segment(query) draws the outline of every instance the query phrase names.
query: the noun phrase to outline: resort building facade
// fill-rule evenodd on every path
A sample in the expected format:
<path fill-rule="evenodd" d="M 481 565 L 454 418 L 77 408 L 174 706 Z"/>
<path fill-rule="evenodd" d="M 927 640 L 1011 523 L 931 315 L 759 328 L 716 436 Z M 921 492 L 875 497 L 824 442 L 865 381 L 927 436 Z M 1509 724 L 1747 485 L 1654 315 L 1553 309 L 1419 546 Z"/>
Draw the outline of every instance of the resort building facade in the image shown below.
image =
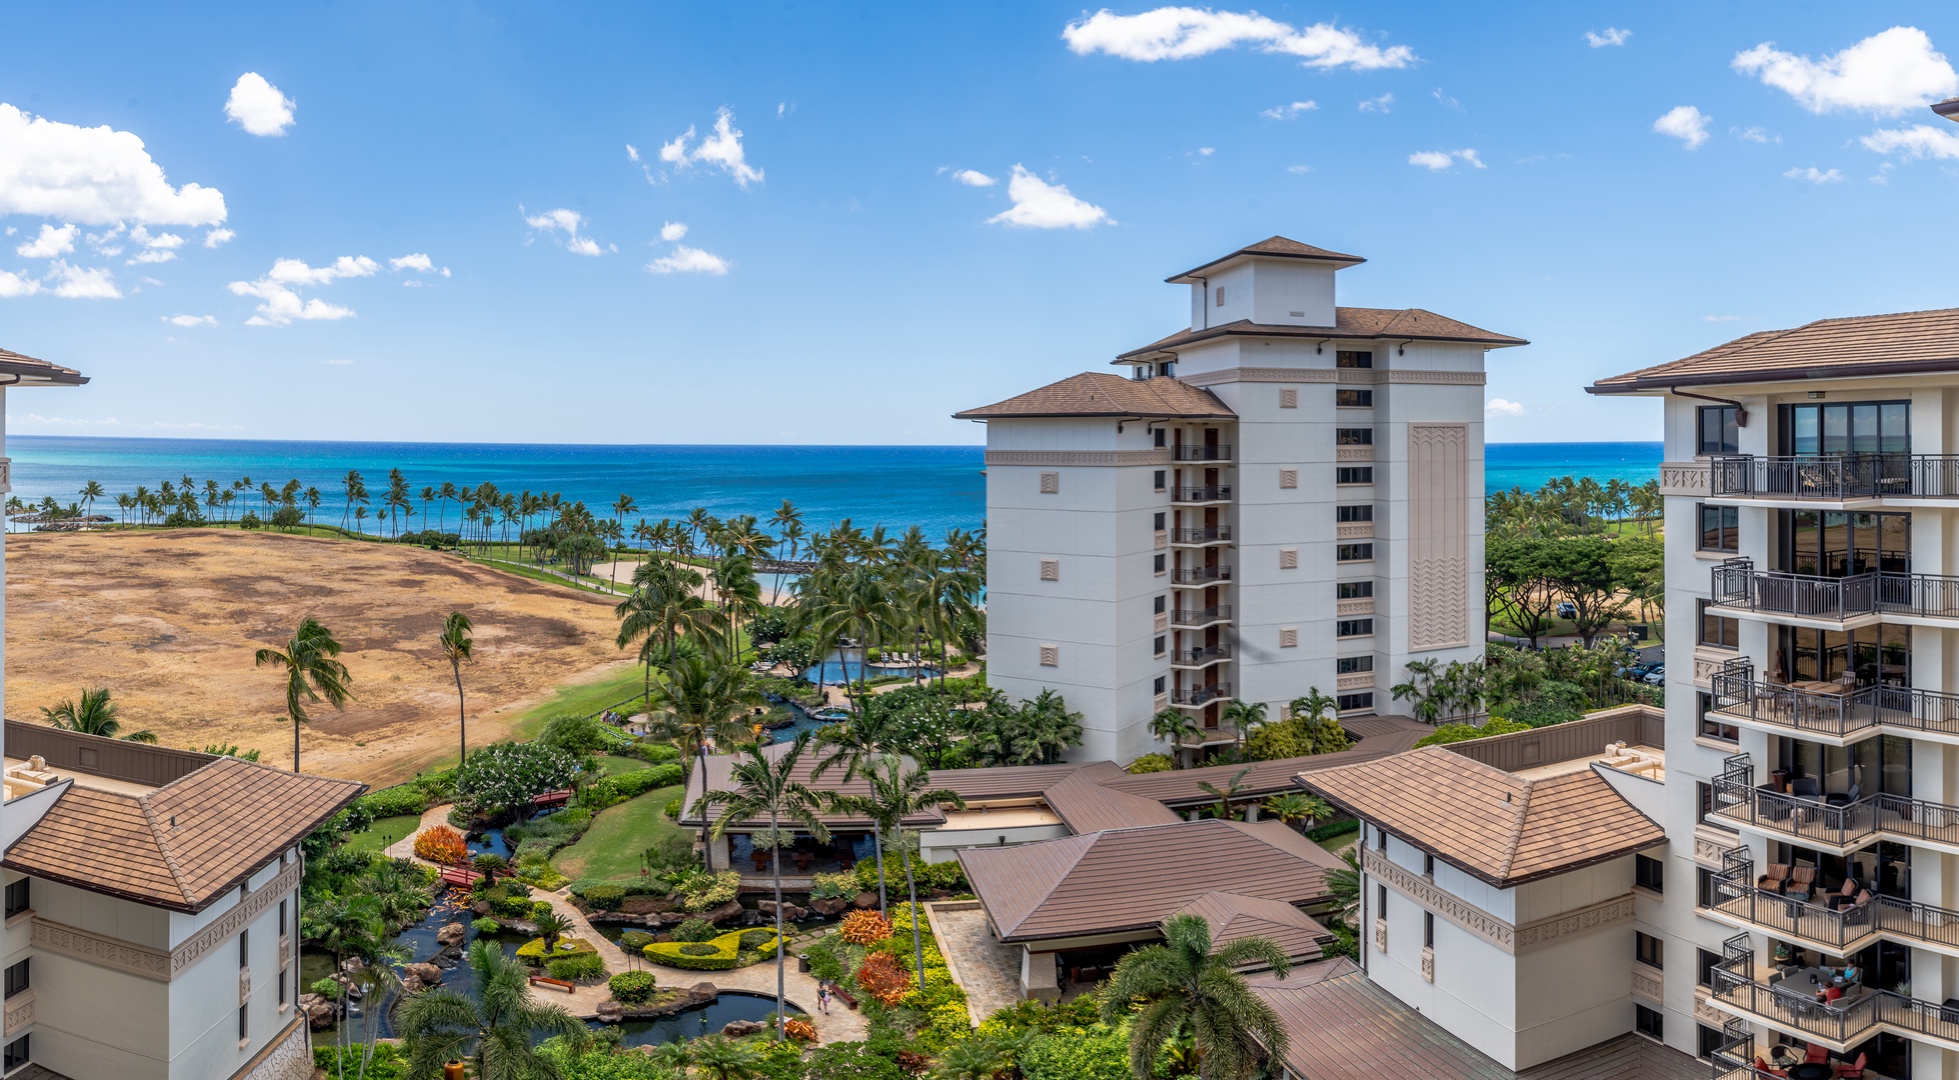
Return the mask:
<path fill-rule="evenodd" d="M 988 682 L 1017 700 L 1054 688 L 1085 718 L 1081 758 L 1123 761 L 1166 748 L 1150 733 L 1150 718 L 1165 707 L 1185 710 L 1201 734 L 1188 751 L 1233 740 L 1222 710 L 1232 698 L 1264 704 L 1272 718 L 1313 688 L 1338 697 L 1343 715 L 1395 710 L 1387 692 L 1410 660 L 1475 661 L 1483 652 L 1483 394 L 1485 353 L 1527 343 L 1424 311 L 1337 307 L 1335 276 L 1365 260 L 1275 236 L 1167 280 L 1191 292 L 1191 326 L 1115 358 L 1127 375 L 1088 372 L 957 416 L 987 423 Z"/>
<path fill-rule="evenodd" d="M 1871 1074 L 1925 1080 L 1959 1077 L 1959 309 L 1819 321 L 1790 330 L 1757 333 L 1671 363 L 1600 381 L 1592 393 L 1654 395 L 1664 400 L 1667 613 L 1666 863 L 1652 883 L 1658 942 L 1644 1000 L 1655 1038 L 1739 1069 L 1777 1044 L 1820 1046 L 1841 1063 L 1866 1062 Z"/>

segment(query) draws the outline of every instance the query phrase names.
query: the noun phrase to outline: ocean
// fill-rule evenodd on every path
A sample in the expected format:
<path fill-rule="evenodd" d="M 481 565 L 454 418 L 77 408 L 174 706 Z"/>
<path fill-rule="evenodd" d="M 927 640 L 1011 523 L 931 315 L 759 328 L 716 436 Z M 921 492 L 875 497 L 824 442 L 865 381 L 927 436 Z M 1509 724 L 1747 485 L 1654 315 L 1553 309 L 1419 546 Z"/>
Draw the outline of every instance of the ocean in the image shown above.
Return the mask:
<path fill-rule="evenodd" d="M 208 478 L 226 486 L 242 478 L 279 487 L 294 478 L 324 495 L 315 520 L 338 524 L 344 504 L 342 479 L 350 469 L 361 472 L 371 495 L 384 490 L 390 468 L 400 468 L 417 496 L 410 528 L 424 528 L 420 490 L 446 481 L 471 488 L 487 480 L 503 491 L 556 492 L 567 500 L 581 500 L 604 517 L 620 494 L 630 494 L 639 504 L 632 517 L 681 518 L 697 506 L 718 517 L 750 513 L 765 521 L 785 498 L 801 509 L 805 526 L 815 532 L 845 517 L 863 529 L 882 522 L 896 532 L 917 523 L 936 542 L 950 528 L 977 529 L 983 523 L 985 499 L 982 448 L 975 446 L 645 446 L 151 439 L 16 435 L 8 439 L 15 496 L 32 503 L 48 495 L 67 506 L 89 480 L 99 481 L 107 492 L 94 511 L 115 516 L 114 495 L 190 475 L 199 489 Z M 1537 488 L 1553 477 L 1571 474 L 1639 482 L 1656 477 L 1662 444 L 1653 443 L 1506 443 L 1487 446 L 1487 489 Z M 456 529 L 458 507 L 437 503 L 447 529 Z M 258 503 L 242 493 L 231 514 Z"/>

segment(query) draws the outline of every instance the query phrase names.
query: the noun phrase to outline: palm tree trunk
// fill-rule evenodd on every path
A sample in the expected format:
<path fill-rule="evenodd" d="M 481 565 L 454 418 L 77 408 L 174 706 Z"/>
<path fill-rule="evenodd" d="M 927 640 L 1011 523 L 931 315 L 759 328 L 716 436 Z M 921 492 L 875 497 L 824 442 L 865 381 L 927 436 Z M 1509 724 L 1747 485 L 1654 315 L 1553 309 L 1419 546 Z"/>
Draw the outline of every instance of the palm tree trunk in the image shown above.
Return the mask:
<path fill-rule="evenodd" d="M 786 972 L 786 953 L 783 947 L 782 881 L 780 862 L 781 850 L 777 833 L 777 814 L 771 809 L 772 870 L 774 882 L 777 981 L 776 1004 L 776 1027 L 777 1041 L 782 1042 L 786 1036 L 786 1019 L 784 1015 L 784 1007 Z"/>
<path fill-rule="evenodd" d="M 294 763 L 293 770 L 296 774 L 300 772 L 300 721 L 297 715 L 292 717 L 294 726 Z"/>
<path fill-rule="evenodd" d="M 918 924 L 920 913 L 917 900 L 915 880 L 909 853 L 909 847 L 904 844 L 902 829 L 900 831 L 901 855 L 907 879 L 914 942 L 915 960 L 915 972 L 918 990 L 924 991 L 925 980 L 922 953 L 922 937 Z"/>
<path fill-rule="evenodd" d="M 874 850 L 878 872 L 879 884 L 879 913 L 885 913 L 889 910 L 885 880 L 885 870 L 881 828 L 881 824 L 874 822 Z"/>
<path fill-rule="evenodd" d="M 452 659 L 452 668 L 458 692 L 459 704 L 459 769 L 466 760 L 467 747 L 466 732 L 466 716 L 464 692 L 460 677 L 459 661 Z"/>

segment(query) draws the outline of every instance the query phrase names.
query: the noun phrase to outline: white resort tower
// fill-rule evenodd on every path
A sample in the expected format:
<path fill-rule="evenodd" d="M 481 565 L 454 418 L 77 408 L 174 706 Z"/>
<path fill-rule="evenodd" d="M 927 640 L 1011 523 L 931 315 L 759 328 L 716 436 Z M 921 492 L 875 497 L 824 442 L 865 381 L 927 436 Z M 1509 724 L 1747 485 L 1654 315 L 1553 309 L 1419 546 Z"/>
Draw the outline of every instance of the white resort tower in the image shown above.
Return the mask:
<path fill-rule="evenodd" d="M 1750 335 L 1684 359 L 1597 382 L 1591 392 L 1664 398 L 1668 657 L 1664 873 L 1645 881 L 1661 939 L 1642 946 L 1642 1031 L 1739 1071 L 1776 1045 L 1819 1046 L 1848 1066 L 1862 1058 L 1871 1077 L 1959 1078 L 1959 309 L 1829 320 Z"/>
<path fill-rule="evenodd" d="M 957 417 L 987 422 L 989 682 L 1017 700 L 1054 688 L 1084 717 L 1083 759 L 1125 761 L 1164 748 L 1148 730 L 1151 715 L 1168 706 L 1186 710 L 1205 735 L 1192 749 L 1233 739 L 1221 712 L 1231 698 L 1264 703 L 1272 719 L 1310 688 L 1337 695 L 1343 714 L 1394 710 L 1387 691 L 1409 660 L 1475 661 L 1483 652 L 1483 393 L 1485 352 L 1527 343 L 1421 310 L 1337 307 L 1335 276 L 1365 260 L 1275 236 L 1167 279 L 1190 290 L 1190 326 L 1115 359 L 1127 374 L 1084 373 Z"/>

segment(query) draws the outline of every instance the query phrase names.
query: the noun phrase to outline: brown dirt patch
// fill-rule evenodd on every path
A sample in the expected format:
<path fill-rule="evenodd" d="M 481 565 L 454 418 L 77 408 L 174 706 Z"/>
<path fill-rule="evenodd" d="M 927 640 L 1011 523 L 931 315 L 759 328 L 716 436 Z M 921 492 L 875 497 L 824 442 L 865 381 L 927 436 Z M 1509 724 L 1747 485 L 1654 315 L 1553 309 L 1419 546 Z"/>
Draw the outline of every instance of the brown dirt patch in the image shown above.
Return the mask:
<path fill-rule="evenodd" d="M 261 750 L 267 762 L 290 762 L 291 726 L 283 717 L 282 676 L 252 664 L 256 648 L 282 645 L 302 616 L 314 615 L 341 640 L 357 697 L 342 714 L 321 706 L 302 734 L 302 763 L 308 772 L 357 778 L 376 785 L 398 781 L 455 753 L 455 685 L 435 640 L 448 611 L 463 610 L 475 624 L 475 662 L 464 671 L 472 746 L 504 737 L 519 710 L 559 685 L 602 674 L 625 661 L 611 641 L 617 625 L 607 600 L 502 573 L 427 549 L 278 534 L 187 530 L 162 533 L 25 534 L 7 538 L 6 641 L 10 716 L 38 720 L 38 709 L 93 685 L 111 686 L 128 728 L 151 728 L 166 745 L 201 749 L 206 743 L 229 742 Z"/>

